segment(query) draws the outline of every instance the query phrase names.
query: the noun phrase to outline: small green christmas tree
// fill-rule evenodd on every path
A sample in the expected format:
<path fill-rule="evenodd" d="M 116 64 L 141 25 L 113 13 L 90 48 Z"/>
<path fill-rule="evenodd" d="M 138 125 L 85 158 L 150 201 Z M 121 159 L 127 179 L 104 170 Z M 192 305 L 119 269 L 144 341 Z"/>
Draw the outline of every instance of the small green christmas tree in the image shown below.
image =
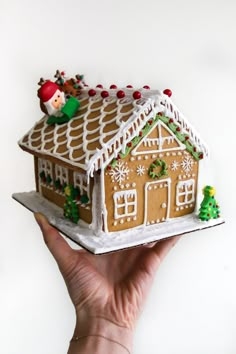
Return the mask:
<path fill-rule="evenodd" d="M 77 223 L 79 219 L 79 216 L 78 207 L 73 197 L 73 187 L 69 185 L 64 188 L 65 195 L 66 197 L 66 201 L 64 205 L 64 214 L 65 218 L 70 219 L 72 222 Z"/>
<path fill-rule="evenodd" d="M 214 187 L 210 186 L 206 186 L 203 190 L 204 198 L 201 204 L 199 212 L 199 219 L 201 219 L 203 221 L 207 221 L 211 219 L 215 219 L 219 217 L 220 217 L 220 213 L 219 206 L 216 201 L 214 195 L 215 195 L 215 191 Z"/>

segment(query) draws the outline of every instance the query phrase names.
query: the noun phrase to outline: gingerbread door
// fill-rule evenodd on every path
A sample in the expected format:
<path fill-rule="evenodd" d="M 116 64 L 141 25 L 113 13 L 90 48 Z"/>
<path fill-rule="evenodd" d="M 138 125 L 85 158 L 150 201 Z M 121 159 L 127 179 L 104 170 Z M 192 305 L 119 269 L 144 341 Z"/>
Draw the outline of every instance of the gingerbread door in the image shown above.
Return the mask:
<path fill-rule="evenodd" d="M 169 217 L 170 203 L 170 179 L 163 180 L 151 182 L 146 183 L 145 188 L 145 213 L 144 224 L 147 225 L 156 224 L 165 221 Z"/>

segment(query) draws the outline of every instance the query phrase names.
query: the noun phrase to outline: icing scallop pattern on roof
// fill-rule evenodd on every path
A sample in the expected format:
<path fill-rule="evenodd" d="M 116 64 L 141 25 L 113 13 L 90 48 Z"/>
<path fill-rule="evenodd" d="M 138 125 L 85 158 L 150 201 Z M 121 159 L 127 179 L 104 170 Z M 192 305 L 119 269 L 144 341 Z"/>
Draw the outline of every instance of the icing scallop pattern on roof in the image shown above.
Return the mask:
<path fill-rule="evenodd" d="M 134 138 L 145 125 L 148 120 L 160 112 L 166 116 L 170 117 L 180 128 L 181 132 L 189 134 L 190 140 L 199 150 L 203 151 L 204 155 L 208 155 L 208 149 L 206 145 L 195 130 L 177 108 L 169 97 L 158 90 L 125 88 L 108 89 L 109 96 L 105 98 L 101 98 L 101 92 L 104 88 L 95 87 L 95 96 L 89 96 L 88 91 L 92 89 L 89 87 L 84 89 L 79 98 L 81 105 L 77 115 L 67 123 L 61 125 L 49 126 L 47 123 L 48 116 L 44 116 L 19 142 L 20 146 L 30 152 L 45 155 L 51 156 L 66 163 L 84 170 L 89 175 L 93 176 L 94 171 L 104 167 L 121 152 L 125 152 L 126 145 Z M 137 91 L 141 92 L 141 98 L 134 100 L 133 93 Z M 117 92 L 121 90 L 125 93 L 124 98 L 117 98 Z"/>

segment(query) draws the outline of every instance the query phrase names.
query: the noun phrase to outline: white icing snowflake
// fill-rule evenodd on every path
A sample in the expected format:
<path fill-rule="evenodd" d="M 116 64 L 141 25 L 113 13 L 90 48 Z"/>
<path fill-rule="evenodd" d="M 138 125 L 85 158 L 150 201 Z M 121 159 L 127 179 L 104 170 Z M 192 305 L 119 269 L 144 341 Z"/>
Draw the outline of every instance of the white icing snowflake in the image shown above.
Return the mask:
<path fill-rule="evenodd" d="M 186 172 L 190 172 L 192 170 L 194 162 L 193 159 L 188 156 L 184 158 L 181 163 L 181 166 L 185 173 Z"/>
<path fill-rule="evenodd" d="M 176 171 L 178 169 L 179 165 L 179 163 L 175 160 L 174 160 L 171 165 L 171 169 L 172 171 Z"/>
<path fill-rule="evenodd" d="M 127 163 L 119 162 L 118 162 L 116 166 L 109 172 L 110 177 L 111 175 L 112 181 L 113 182 L 118 182 L 120 185 L 124 180 L 128 179 L 128 175 L 130 171 L 128 167 L 127 168 Z"/>
<path fill-rule="evenodd" d="M 144 175 L 145 173 L 145 167 L 141 165 L 138 165 L 136 169 L 137 175 L 140 176 Z"/>

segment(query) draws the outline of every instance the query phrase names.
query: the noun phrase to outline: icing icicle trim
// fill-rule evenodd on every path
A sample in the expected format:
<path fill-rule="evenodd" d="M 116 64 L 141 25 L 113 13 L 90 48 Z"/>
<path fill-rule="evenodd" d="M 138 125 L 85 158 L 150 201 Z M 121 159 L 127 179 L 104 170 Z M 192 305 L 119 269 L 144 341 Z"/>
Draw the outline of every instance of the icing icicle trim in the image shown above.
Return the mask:
<path fill-rule="evenodd" d="M 174 123 L 173 119 L 169 118 L 165 116 L 158 115 L 159 119 L 168 126 L 168 127 L 175 135 L 180 142 L 185 145 L 187 150 L 193 157 L 196 161 L 203 159 L 204 156 L 202 151 L 197 152 L 197 148 L 189 141 L 190 137 L 188 134 L 181 133 L 181 131 L 180 126 L 175 123 Z"/>

